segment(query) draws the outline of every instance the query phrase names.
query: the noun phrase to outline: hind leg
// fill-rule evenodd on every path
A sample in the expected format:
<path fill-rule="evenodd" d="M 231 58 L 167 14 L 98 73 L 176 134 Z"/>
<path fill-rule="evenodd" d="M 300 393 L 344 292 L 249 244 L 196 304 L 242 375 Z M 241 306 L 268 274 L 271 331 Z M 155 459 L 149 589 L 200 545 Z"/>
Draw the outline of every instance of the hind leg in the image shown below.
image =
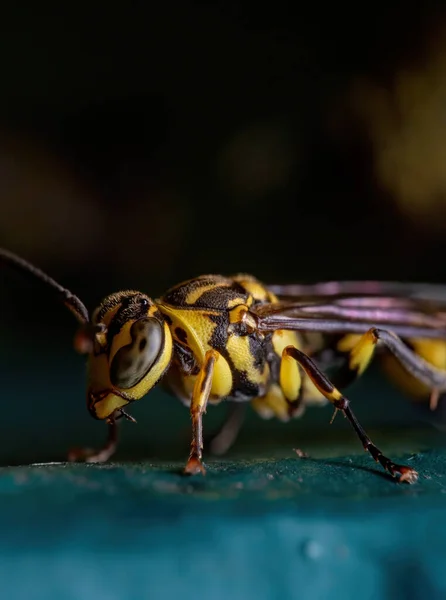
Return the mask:
<path fill-rule="evenodd" d="M 333 404 L 336 410 L 341 410 L 350 422 L 362 443 L 365 450 L 369 452 L 374 459 L 381 464 L 384 469 L 394 477 L 399 476 L 401 481 L 413 483 L 417 480 L 418 474 L 415 470 L 409 467 L 395 463 L 385 456 L 369 437 L 356 418 L 351 408 L 348 400 L 332 383 L 319 368 L 313 360 L 300 350 L 292 346 L 288 346 L 283 350 L 280 374 L 280 383 L 285 396 L 295 393 L 295 377 L 297 367 L 300 366 L 305 372 L 319 391 Z M 363 372 L 367 362 L 364 358 L 370 359 L 372 353 L 369 348 L 359 347 L 358 354 L 353 357 L 351 366 L 355 368 L 357 363 L 361 363 L 358 371 Z"/>
<path fill-rule="evenodd" d="M 212 454 L 221 456 L 229 450 L 235 442 L 242 427 L 245 419 L 246 409 L 247 407 L 245 403 L 237 402 L 228 402 L 228 413 L 225 420 L 216 434 L 210 438 L 207 442 L 209 449 Z"/>

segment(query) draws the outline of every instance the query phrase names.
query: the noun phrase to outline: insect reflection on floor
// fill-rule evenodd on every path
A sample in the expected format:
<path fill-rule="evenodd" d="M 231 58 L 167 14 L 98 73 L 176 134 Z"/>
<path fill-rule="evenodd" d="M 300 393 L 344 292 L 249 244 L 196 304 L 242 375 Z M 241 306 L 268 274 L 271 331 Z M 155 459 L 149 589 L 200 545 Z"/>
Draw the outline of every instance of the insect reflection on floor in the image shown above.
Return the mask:
<path fill-rule="evenodd" d="M 341 391 L 365 371 L 377 347 L 384 348 L 403 370 L 406 384 L 422 386 L 420 392 L 430 391 L 432 404 L 446 388 L 446 293 L 438 300 L 438 289 L 431 286 L 369 282 L 352 282 L 266 287 L 252 276 L 244 274 L 227 277 L 216 275 L 201 276 L 176 285 L 155 301 L 139 291 L 123 291 L 107 296 L 91 316 L 78 298 L 41 271 L 7 250 L 0 250 L 0 262 L 10 265 L 52 288 L 81 323 L 74 342 L 77 350 L 88 355 L 87 406 L 92 416 L 108 423 L 109 437 L 105 447 L 95 452 L 80 450 L 71 453 L 70 460 L 105 461 L 116 451 L 117 421 L 123 417 L 132 420 L 126 409 L 129 404 L 143 397 L 160 381 L 190 409 L 192 424 L 191 452 L 185 468 L 187 474 L 206 473 L 202 461 L 203 437 L 202 418 L 207 406 L 226 400 L 236 407 L 248 402 L 264 418 L 276 417 L 285 420 L 301 415 L 307 404 L 329 402 L 349 420 L 366 450 L 393 476 L 410 483 L 417 481 L 418 474 L 412 468 L 394 463 L 374 445 L 354 415 L 348 400 Z M 214 442 L 214 450 L 224 450 L 232 441 L 240 423 L 240 413 L 236 410 Z M 341 363 L 330 380 L 324 371 L 336 359 Z"/>

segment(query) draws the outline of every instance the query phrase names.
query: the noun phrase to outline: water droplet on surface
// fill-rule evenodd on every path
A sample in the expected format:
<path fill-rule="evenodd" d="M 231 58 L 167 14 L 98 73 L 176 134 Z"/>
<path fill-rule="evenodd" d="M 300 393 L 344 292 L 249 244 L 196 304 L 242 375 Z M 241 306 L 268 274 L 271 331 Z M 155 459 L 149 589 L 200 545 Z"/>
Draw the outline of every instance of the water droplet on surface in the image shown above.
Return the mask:
<path fill-rule="evenodd" d="M 312 560 L 317 560 L 322 557 L 323 553 L 323 547 L 320 543 L 315 540 L 308 540 L 303 543 L 302 550 L 304 556 Z"/>

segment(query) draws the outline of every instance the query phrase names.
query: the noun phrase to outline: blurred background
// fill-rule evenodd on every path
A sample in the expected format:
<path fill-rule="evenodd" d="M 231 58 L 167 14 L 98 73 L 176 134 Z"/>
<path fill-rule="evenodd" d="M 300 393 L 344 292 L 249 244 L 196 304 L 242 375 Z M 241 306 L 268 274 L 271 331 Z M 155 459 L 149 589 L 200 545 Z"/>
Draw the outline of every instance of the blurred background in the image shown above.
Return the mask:
<path fill-rule="evenodd" d="M 97 5 L 71 11 L 65 4 L 47 12 L 32 3 L 6 7 L 0 23 L 2 90 L 0 97 L 0 245 L 13 250 L 45 270 L 93 308 L 103 296 L 120 289 L 137 288 L 155 297 L 177 282 L 202 273 L 247 271 L 271 283 L 359 278 L 445 282 L 446 220 L 446 10 L 443 2 L 389 4 L 352 10 L 351 4 L 317 5 L 229 3 L 186 2 Z M 75 322 L 46 292 L 3 269 L 0 276 L 2 406 L 0 459 L 11 462 L 62 455 L 62 448 L 83 441 L 100 440 L 105 428 L 91 419 L 84 408 L 84 361 L 71 350 Z M 188 411 L 158 391 L 132 411 L 140 425 L 125 425 L 125 448 L 153 455 L 152 439 L 169 446 L 168 439 L 179 439 L 171 425 L 176 422 L 188 438 Z M 303 426 L 297 422 L 285 427 L 293 433 Z M 375 402 L 363 403 L 365 418 Z M 325 410 L 320 418 L 326 424 L 331 414 Z"/>

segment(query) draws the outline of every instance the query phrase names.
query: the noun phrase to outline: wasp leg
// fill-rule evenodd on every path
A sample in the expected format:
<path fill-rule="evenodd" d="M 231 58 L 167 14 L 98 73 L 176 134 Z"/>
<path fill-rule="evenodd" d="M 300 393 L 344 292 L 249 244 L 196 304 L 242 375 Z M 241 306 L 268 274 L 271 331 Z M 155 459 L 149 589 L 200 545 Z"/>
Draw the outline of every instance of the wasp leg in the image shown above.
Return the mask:
<path fill-rule="evenodd" d="M 280 377 L 281 386 L 286 396 L 293 388 L 292 378 L 294 377 L 298 364 L 300 365 L 316 387 L 335 407 L 337 410 L 341 410 L 348 419 L 353 427 L 362 443 L 365 450 L 369 452 L 376 462 L 379 462 L 385 470 L 395 477 L 399 475 L 400 481 L 405 481 L 412 484 L 418 480 L 418 473 L 410 467 L 396 464 L 384 455 L 368 436 L 358 421 L 350 407 L 348 399 L 344 396 L 338 390 L 311 359 L 305 354 L 293 346 L 288 346 L 283 350 Z M 291 366 L 293 361 L 295 362 L 295 367 Z"/>
<path fill-rule="evenodd" d="M 202 421 L 202 416 L 205 412 L 211 388 L 215 362 L 218 357 L 218 353 L 214 350 L 209 350 L 205 355 L 202 367 L 196 378 L 192 395 L 190 410 L 192 422 L 192 434 L 191 449 L 189 459 L 184 470 L 185 474 L 196 474 L 200 473 L 205 474 L 205 469 L 202 463 L 203 438 Z"/>
<path fill-rule="evenodd" d="M 211 453 L 215 455 L 223 455 L 229 450 L 234 443 L 240 431 L 244 421 L 246 409 L 245 403 L 231 402 L 228 405 L 228 414 L 220 429 L 209 441 L 209 448 Z"/>
<path fill-rule="evenodd" d="M 274 417 L 283 422 L 287 422 L 292 418 L 301 416 L 305 409 L 302 392 L 303 386 L 298 390 L 295 400 L 286 397 L 280 386 L 276 384 L 271 384 L 266 394 L 263 396 L 255 398 L 251 401 L 252 408 L 258 413 L 260 417 L 266 420 L 270 419 Z"/>
<path fill-rule="evenodd" d="M 106 462 L 115 452 L 117 448 L 118 438 L 118 426 L 117 422 L 113 421 L 108 424 L 108 436 L 106 442 L 102 448 L 96 450 L 85 448 L 75 448 L 71 450 L 68 455 L 68 462 L 80 462 L 97 463 Z"/>
<path fill-rule="evenodd" d="M 385 345 L 411 375 L 426 385 L 437 394 L 446 390 L 446 371 L 433 365 L 413 351 L 395 334 L 387 330 L 383 329 L 373 328 L 368 332 Z"/>

